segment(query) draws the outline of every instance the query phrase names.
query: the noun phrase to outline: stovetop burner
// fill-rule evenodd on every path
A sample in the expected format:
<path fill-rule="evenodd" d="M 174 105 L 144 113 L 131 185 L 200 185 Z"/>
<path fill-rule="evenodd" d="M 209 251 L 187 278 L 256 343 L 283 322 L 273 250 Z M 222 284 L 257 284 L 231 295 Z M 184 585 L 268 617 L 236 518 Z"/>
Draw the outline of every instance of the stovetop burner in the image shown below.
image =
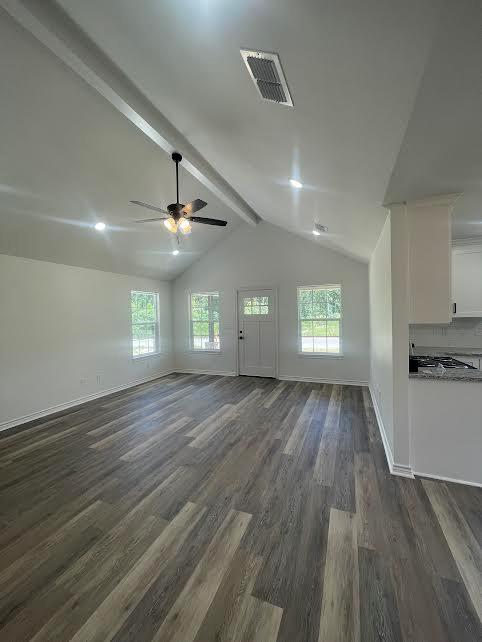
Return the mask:
<path fill-rule="evenodd" d="M 410 360 L 416 363 L 419 368 L 435 368 L 440 366 L 444 368 L 473 369 L 477 369 L 472 366 L 448 356 L 440 356 L 418 355 L 411 355 Z"/>

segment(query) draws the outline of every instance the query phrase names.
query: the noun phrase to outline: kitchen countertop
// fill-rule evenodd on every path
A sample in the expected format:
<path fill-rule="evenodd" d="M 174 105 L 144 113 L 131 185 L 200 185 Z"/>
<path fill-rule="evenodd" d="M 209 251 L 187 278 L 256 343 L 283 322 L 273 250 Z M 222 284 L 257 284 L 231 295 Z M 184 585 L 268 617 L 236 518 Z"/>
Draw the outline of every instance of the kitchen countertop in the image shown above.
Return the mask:
<path fill-rule="evenodd" d="M 436 368 L 420 368 L 418 372 L 409 372 L 409 378 L 414 379 L 424 379 L 467 382 L 477 382 L 482 383 L 482 370 L 462 369 L 455 369 L 450 368 L 446 369 Z"/>

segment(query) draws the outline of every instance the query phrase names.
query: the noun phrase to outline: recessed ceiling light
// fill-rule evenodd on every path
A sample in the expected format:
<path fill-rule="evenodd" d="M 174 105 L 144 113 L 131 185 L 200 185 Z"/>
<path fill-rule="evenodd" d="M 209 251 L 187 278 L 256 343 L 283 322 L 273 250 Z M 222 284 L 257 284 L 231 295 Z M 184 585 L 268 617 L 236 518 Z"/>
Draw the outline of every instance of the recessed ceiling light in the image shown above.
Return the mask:
<path fill-rule="evenodd" d="M 103 222 L 97 222 L 94 227 L 95 227 L 95 230 L 100 231 L 101 231 L 105 230 L 106 226 L 107 225 Z"/>
<path fill-rule="evenodd" d="M 319 236 L 321 235 L 321 232 L 315 229 L 313 229 L 312 233 L 314 234 L 312 235 Z"/>
<path fill-rule="evenodd" d="M 291 186 L 295 188 L 300 189 L 303 187 L 303 184 L 299 181 L 295 179 L 291 178 L 289 182 L 290 182 Z"/>
<path fill-rule="evenodd" d="M 171 253 L 175 256 L 177 256 L 179 254 L 179 250 L 177 249 L 176 249 Z"/>

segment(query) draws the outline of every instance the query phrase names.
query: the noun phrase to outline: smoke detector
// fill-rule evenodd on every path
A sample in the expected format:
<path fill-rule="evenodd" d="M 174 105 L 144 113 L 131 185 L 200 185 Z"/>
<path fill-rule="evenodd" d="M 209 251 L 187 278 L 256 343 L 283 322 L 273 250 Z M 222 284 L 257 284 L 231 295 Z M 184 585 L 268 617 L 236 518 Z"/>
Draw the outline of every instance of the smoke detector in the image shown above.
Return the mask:
<path fill-rule="evenodd" d="M 293 107 L 293 103 L 281 65 L 278 54 L 257 51 L 245 50 L 240 50 L 241 55 L 245 63 L 249 73 L 260 95 L 263 100 Z"/>

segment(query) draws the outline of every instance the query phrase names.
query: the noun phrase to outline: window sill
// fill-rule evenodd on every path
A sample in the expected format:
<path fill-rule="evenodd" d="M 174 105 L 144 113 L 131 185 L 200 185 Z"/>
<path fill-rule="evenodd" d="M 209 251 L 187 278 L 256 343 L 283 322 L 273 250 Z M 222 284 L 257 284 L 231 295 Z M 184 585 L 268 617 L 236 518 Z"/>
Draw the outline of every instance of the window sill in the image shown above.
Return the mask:
<path fill-rule="evenodd" d="M 164 354 L 166 354 L 162 352 L 154 352 L 156 353 L 151 353 L 133 356 L 131 358 L 132 361 L 142 360 L 143 359 L 153 357 L 158 357 Z"/>
<path fill-rule="evenodd" d="M 187 353 L 196 354 L 209 354 L 214 355 L 212 354 L 218 355 L 222 353 L 222 350 L 212 350 L 194 349 L 190 349 L 186 351 Z"/>
<path fill-rule="evenodd" d="M 344 358 L 344 354 L 342 353 L 316 353 L 302 352 L 298 352 L 298 356 L 302 357 L 315 358 L 333 358 L 337 359 Z"/>

